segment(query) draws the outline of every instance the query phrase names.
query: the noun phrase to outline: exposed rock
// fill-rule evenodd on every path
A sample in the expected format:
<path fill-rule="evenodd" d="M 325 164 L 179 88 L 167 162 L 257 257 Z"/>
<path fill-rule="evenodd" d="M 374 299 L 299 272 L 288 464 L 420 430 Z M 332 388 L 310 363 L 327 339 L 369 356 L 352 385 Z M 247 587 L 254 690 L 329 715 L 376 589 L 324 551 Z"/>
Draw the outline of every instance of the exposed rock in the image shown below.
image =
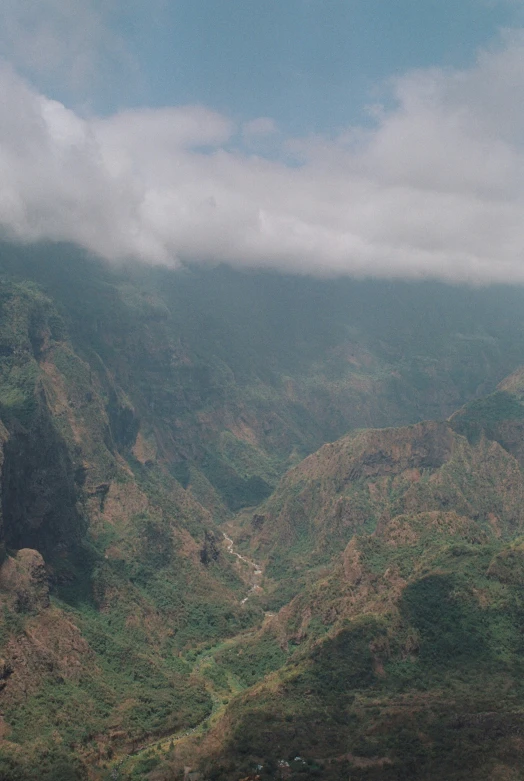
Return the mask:
<path fill-rule="evenodd" d="M 353 538 L 347 546 L 342 557 L 344 573 L 347 583 L 353 586 L 358 584 L 361 580 L 363 571 L 360 562 L 360 555 L 355 538 Z"/>
<path fill-rule="evenodd" d="M 12 423 L 9 439 L 4 446 L 4 462 L 2 467 L 1 494 L 3 521 L 3 537 L 6 547 L 16 549 L 31 547 L 44 551 L 70 548 L 83 536 L 87 523 L 79 506 L 79 487 L 75 480 L 76 470 L 66 443 L 55 426 L 43 392 L 35 399 L 36 409 L 25 427 L 16 422 Z"/>
<path fill-rule="evenodd" d="M 212 531 L 206 530 L 205 535 L 204 544 L 200 552 L 200 560 L 206 567 L 211 561 L 215 561 L 219 558 L 220 552 L 216 538 Z"/>
<path fill-rule="evenodd" d="M 48 578 L 44 560 L 38 551 L 30 549 L 21 549 L 14 558 L 6 558 L 0 569 L 0 588 L 8 593 L 13 600 L 14 609 L 18 612 L 32 612 L 44 609 L 49 606 L 49 591 Z"/>

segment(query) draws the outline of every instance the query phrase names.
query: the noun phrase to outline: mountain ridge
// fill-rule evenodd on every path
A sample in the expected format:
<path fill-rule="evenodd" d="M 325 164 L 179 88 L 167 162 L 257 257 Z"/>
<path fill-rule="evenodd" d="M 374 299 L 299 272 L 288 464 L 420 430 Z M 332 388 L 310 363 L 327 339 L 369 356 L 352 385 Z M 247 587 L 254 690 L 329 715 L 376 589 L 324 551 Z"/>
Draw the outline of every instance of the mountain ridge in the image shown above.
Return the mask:
<path fill-rule="evenodd" d="M 67 247 L 15 248 L 2 245 L 0 255 L 0 462 L 2 562 L 0 568 L 0 775 L 11 781 L 155 778 L 164 781 L 184 776 L 184 766 L 211 779 L 263 776 L 389 779 L 413 777 L 419 759 L 431 780 L 431 750 L 445 764 L 442 734 L 489 711 L 497 689 L 516 688 L 492 710 L 511 733 L 520 712 L 522 475 L 523 370 L 501 379 L 524 360 L 524 322 L 519 291 L 482 311 L 483 291 L 449 292 L 444 286 L 310 281 L 269 274 L 246 274 L 229 270 L 110 268 Z M 420 737 L 415 717 L 402 720 L 408 698 L 440 714 Z M 456 634 L 442 613 L 436 635 L 423 609 L 427 600 L 435 609 L 443 603 L 458 627 Z M 448 754 L 457 764 L 455 779 L 466 773 L 452 738 Z M 501 779 L 518 765 L 498 752 Z M 419 422 L 423 409 L 446 417 L 450 420 Z M 480 675 L 492 676 L 483 696 L 473 683 Z M 464 668 L 462 648 L 472 655 L 471 673 Z M 435 672 L 431 669 L 431 646 L 438 648 Z M 482 653 L 475 652 L 467 633 L 478 640 Z M 260 569 L 256 582 L 247 559 Z M 456 715 L 446 721 L 446 702 Z M 385 422 L 409 424 L 380 429 Z"/>

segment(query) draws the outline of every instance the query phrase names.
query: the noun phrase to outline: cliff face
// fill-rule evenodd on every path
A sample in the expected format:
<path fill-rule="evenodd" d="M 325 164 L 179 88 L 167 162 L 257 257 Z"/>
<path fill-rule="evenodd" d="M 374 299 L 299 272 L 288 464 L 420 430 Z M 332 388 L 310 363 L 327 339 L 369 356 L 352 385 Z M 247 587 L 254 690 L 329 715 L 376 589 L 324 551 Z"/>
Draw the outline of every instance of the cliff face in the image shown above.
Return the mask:
<path fill-rule="evenodd" d="M 31 284 L 0 282 L 0 475 L 1 519 L 0 605 L 0 695 L 3 709 L 0 724 L 0 777 L 32 778 L 31 768 L 40 767 L 44 778 L 55 779 L 61 766 L 67 778 L 83 778 L 88 764 L 162 731 L 184 728 L 204 719 L 212 704 L 201 678 L 184 661 L 175 662 L 182 650 L 206 640 L 226 636 L 252 623 L 257 614 L 239 605 L 243 583 L 218 547 L 214 556 L 204 561 L 202 547 L 219 537 L 212 517 L 148 451 L 135 408 L 99 357 L 91 364 L 75 352 L 64 323 L 52 302 Z"/>
<path fill-rule="evenodd" d="M 35 548 L 44 552 L 58 552 L 61 548 L 66 550 L 83 538 L 87 528 L 87 518 L 80 504 L 82 499 L 81 474 L 76 470 L 66 444 L 56 430 L 44 400 L 41 396 L 37 401 L 37 409 L 26 427 L 13 424 L 11 432 L 3 446 L 4 460 L 2 472 L 2 494 L 3 540 L 7 549 Z"/>
<path fill-rule="evenodd" d="M 88 522 L 82 507 L 82 477 L 77 454 L 70 449 L 64 432 L 59 427 L 48 402 L 40 364 L 60 336 L 60 323 L 49 301 L 31 286 L 18 286 L 5 283 L 1 289 L 0 340 L 2 357 L 0 371 L 0 415 L 2 422 L 0 440 L 2 450 L 1 481 L 2 526 L 1 541 L 4 549 L 36 548 L 47 552 L 69 549 L 83 538 Z"/>

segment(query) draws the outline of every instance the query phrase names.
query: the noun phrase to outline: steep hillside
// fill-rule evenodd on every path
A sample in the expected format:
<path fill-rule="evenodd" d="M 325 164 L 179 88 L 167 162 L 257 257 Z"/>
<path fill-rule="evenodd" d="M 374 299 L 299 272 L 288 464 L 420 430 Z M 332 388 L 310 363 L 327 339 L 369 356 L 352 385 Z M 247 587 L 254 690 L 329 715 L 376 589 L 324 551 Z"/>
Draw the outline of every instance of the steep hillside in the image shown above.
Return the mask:
<path fill-rule="evenodd" d="M 288 653 L 288 662 L 231 703 L 227 713 L 202 743 L 180 748 L 180 757 L 167 767 L 165 778 L 174 778 L 181 761 L 203 768 L 205 777 L 223 779 L 287 777 L 293 779 L 345 779 L 395 781 L 408 778 L 431 781 L 516 779 L 521 777 L 524 712 L 522 621 L 524 617 L 524 557 L 522 539 L 504 544 L 492 529 L 480 530 L 476 522 L 450 511 L 408 514 L 391 520 L 375 534 L 356 537 L 315 582 L 271 620 L 264 633 Z"/>
<path fill-rule="evenodd" d="M 201 765 L 208 778 L 241 778 L 262 763 L 265 772 L 294 752 L 308 759 L 277 772 L 364 778 L 403 778 L 408 770 L 391 728 L 413 743 L 413 721 L 402 721 L 406 698 L 434 703 L 437 714 L 451 703 L 462 714 L 459 690 L 467 695 L 466 720 L 486 711 L 471 681 L 489 673 L 491 689 L 515 689 L 513 705 L 500 704 L 510 722 L 519 705 L 520 542 L 522 515 L 521 374 L 496 383 L 524 359 L 522 294 L 518 291 L 454 291 L 438 285 L 305 280 L 266 273 L 243 274 L 226 269 L 110 268 L 68 246 L 16 248 L 3 244 L 0 249 L 0 774 L 6 781 L 169 778 Z M 441 652 L 452 661 L 431 671 L 432 634 L 417 600 L 442 603 L 465 625 Z M 469 672 L 453 659 L 470 631 L 484 649 Z M 419 737 L 421 758 L 443 723 L 436 718 Z M 425 417 L 443 418 L 460 407 L 448 423 L 419 423 Z M 400 424 L 401 428 L 353 430 L 357 427 Z M 314 751 L 303 737 L 316 734 Z"/>
<path fill-rule="evenodd" d="M 243 656 L 248 656 L 252 687 L 235 698 L 202 742 L 182 743 L 158 777 L 175 779 L 183 762 L 202 768 L 205 778 L 227 779 L 284 777 L 397 781 L 409 778 L 431 781 L 476 779 L 490 781 L 520 778 L 523 758 L 524 707 L 522 622 L 524 617 L 523 477 L 519 449 L 521 371 L 504 381 L 493 395 L 471 403 L 445 423 L 421 423 L 407 428 L 361 431 L 320 449 L 286 475 L 271 498 L 250 515 L 239 515 L 238 539 L 247 543 L 250 532 L 253 556 L 267 559 L 264 602 L 277 614 L 269 613 L 256 641 L 241 642 L 220 662 L 243 670 Z"/>
<path fill-rule="evenodd" d="M 160 459 L 194 496 L 223 516 L 267 497 L 283 472 L 310 452 L 358 427 L 402 425 L 424 419 L 442 419 L 474 397 L 494 390 L 497 383 L 524 361 L 524 294 L 517 289 L 466 290 L 430 283 L 389 283 L 348 280 L 314 280 L 265 272 L 244 273 L 223 268 L 154 269 L 130 266 L 111 268 L 64 245 L 24 248 L 0 245 L 0 274 L 39 284 L 64 318 L 75 353 L 97 373 L 100 361 L 128 397 L 141 423 L 135 456 L 143 461 Z M 111 422 L 115 436 L 124 436 L 125 417 Z"/>
<path fill-rule="evenodd" d="M 520 464 L 524 464 L 524 370 L 520 368 L 500 383 L 494 393 L 468 403 L 451 417 L 450 422 L 454 429 L 467 437 L 469 441 L 476 442 L 483 436 L 496 441 L 516 457 Z"/>
<path fill-rule="evenodd" d="M 312 567 L 324 566 L 334 554 L 342 550 L 354 534 L 379 530 L 398 515 L 415 512 L 452 511 L 475 520 L 479 528 L 500 528 L 504 537 L 516 534 L 522 529 L 524 489 L 522 474 L 516 459 L 497 442 L 483 438 L 473 444 L 455 431 L 451 423 L 435 423 L 427 422 L 404 428 L 360 431 L 322 448 L 284 476 L 273 496 L 246 519 L 244 535 L 251 534 L 251 549 L 256 557 L 267 562 L 266 575 L 275 581 L 270 607 L 280 606 L 301 588 Z"/>
<path fill-rule="evenodd" d="M 250 609 L 239 605 L 243 585 L 219 545 L 220 536 L 208 511 L 198 504 L 162 466 L 153 462 L 145 466 L 134 456 L 140 425 L 133 406 L 100 360 L 94 369 L 75 353 L 63 322 L 50 300 L 31 284 L 2 283 L 0 287 L 0 354 L 1 526 L 0 599 L 3 618 L 0 635 L 2 719 L 1 723 L 0 778 L 84 778 L 84 765 L 152 735 L 196 724 L 210 712 L 213 704 L 202 680 L 178 654 L 203 641 L 232 634 L 254 621 Z"/>

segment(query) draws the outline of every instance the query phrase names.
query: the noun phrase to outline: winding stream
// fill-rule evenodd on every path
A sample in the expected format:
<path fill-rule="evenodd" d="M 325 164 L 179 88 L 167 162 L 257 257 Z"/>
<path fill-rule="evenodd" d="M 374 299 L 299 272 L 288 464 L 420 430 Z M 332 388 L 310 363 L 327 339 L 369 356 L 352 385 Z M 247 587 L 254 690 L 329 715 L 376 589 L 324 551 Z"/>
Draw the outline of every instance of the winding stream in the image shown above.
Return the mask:
<path fill-rule="evenodd" d="M 112 764 L 110 779 L 117 781 L 121 778 L 124 763 L 131 761 L 150 749 L 156 749 L 167 752 L 171 743 L 181 741 L 189 737 L 202 732 L 211 715 L 216 716 L 226 708 L 222 696 L 218 697 L 212 692 L 213 702 L 212 714 L 207 714 L 200 723 L 191 728 L 171 733 L 152 742 L 138 746 L 125 755 L 115 759 Z M 222 531 L 226 546 L 227 552 L 235 557 L 249 568 L 248 582 L 250 586 L 248 593 L 240 602 L 241 605 L 245 604 L 251 595 L 262 592 L 261 582 L 263 575 L 263 569 L 258 563 L 249 559 L 236 551 L 234 547 L 234 542 L 226 533 Z M 212 660 L 213 654 L 225 647 L 232 646 L 237 638 L 227 638 L 219 643 L 213 648 L 204 650 L 194 664 L 193 672 L 199 672 L 201 666 Z M 265 617 L 272 617 L 274 613 L 266 612 Z M 241 636 L 246 637 L 246 632 Z M 232 692 L 236 693 L 233 687 Z"/>
<path fill-rule="evenodd" d="M 240 604 L 245 604 L 251 595 L 255 593 L 259 593 L 263 590 L 260 584 L 262 579 L 263 571 L 259 564 L 243 556 L 234 549 L 234 541 L 223 531 L 223 535 L 226 542 L 226 547 L 228 552 L 236 557 L 248 566 L 251 572 L 250 581 L 251 579 L 251 587 L 247 595 L 241 600 Z"/>

